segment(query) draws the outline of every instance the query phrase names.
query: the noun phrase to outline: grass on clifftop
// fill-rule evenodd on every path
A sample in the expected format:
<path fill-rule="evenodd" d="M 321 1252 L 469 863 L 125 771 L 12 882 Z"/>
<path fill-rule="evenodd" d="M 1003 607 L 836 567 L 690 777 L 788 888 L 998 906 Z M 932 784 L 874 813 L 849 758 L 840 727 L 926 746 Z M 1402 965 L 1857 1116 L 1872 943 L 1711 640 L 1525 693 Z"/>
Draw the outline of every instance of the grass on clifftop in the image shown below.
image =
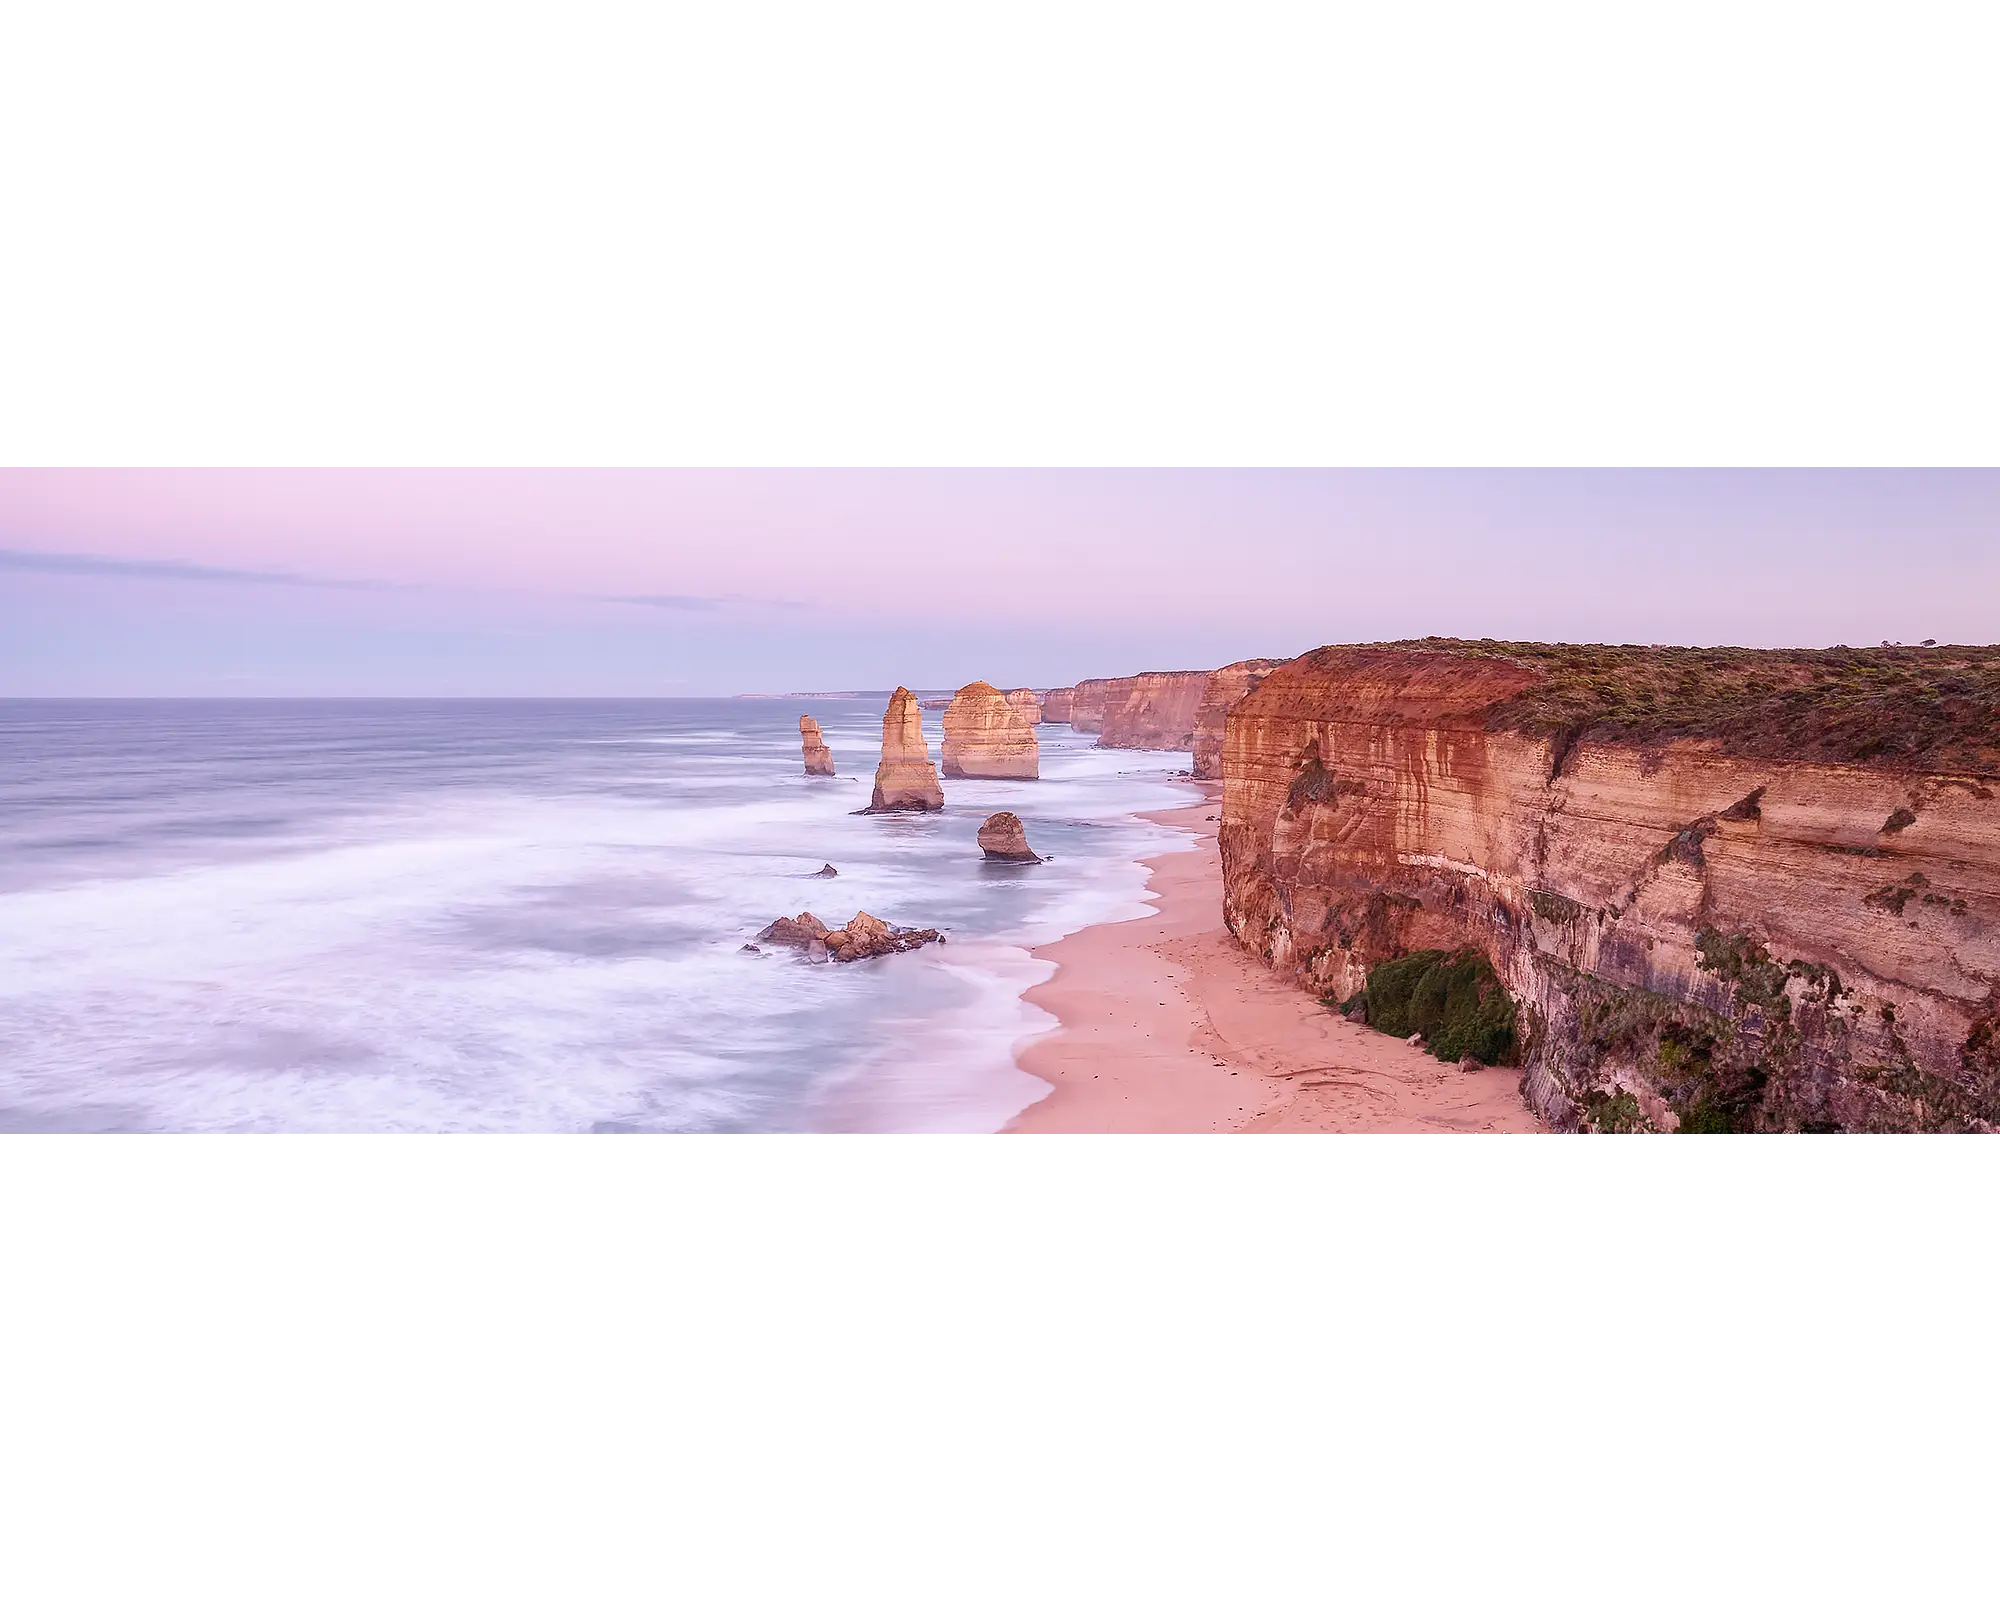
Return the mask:
<path fill-rule="evenodd" d="M 2000 774 L 2000 646 L 1958 645 L 1766 650 L 1732 647 L 1574 645 L 1430 638 L 1384 645 L 1327 647 L 1305 659 L 1331 667 L 1345 651 L 1394 649 L 1507 662 L 1539 672 L 1541 682 L 1490 709 L 1487 728 L 1555 738 L 1559 749 L 1580 739 L 1647 746 L 1681 738 L 1705 740 L 1740 755 Z"/>

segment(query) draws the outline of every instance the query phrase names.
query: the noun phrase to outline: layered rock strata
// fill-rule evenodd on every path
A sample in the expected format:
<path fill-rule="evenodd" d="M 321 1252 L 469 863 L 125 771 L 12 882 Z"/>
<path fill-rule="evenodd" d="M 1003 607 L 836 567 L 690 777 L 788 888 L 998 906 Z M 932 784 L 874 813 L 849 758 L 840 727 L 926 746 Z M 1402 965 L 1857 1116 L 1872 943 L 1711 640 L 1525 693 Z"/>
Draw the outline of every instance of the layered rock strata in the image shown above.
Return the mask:
<path fill-rule="evenodd" d="M 1031 688 L 1017 688 L 1004 691 L 1004 698 L 1030 726 L 1038 725 L 1042 719 L 1040 696 Z"/>
<path fill-rule="evenodd" d="M 1038 740 L 1034 729 L 999 690 L 982 680 L 960 688 L 943 715 L 942 763 L 944 775 L 957 779 L 1032 779 L 1038 777 Z"/>
<path fill-rule="evenodd" d="M 925 739 L 920 705 L 907 688 L 897 687 L 884 714 L 882 752 L 867 812 L 914 810 L 942 810 L 944 803 L 942 788 Z"/>
<path fill-rule="evenodd" d="M 1324 998 L 1352 997 L 1375 965 L 1418 950 L 1478 949 L 1518 1002 L 1524 1096 L 1554 1126 L 1598 1130 L 1992 1130 L 2000 1121 L 2000 649 L 1769 651 L 1648 650 L 1425 641 L 1398 647 L 1328 647 L 1274 671 L 1228 714 L 1222 749 L 1224 918 L 1243 945 Z"/>
<path fill-rule="evenodd" d="M 1196 713 L 1192 742 L 1192 774 L 1196 779 L 1217 780 L 1221 774 L 1221 756 L 1226 717 L 1229 710 L 1284 662 L 1280 659 L 1254 659 L 1232 663 L 1210 674 Z"/>
<path fill-rule="evenodd" d="M 1106 698 L 1111 679 L 1092 679 L 1079 682 L 1071 692 L 1069 724 L 1077 731 L 1096 733 L 1102 730 Z"/>
<path fill-rule="evenodd" d="M 1212 675 L 1205 671 L 1147 672 L 1130 677 L 1111 680 L 1105 694 L 1098 745 L 1105 748 L 1169 750 L 1188 749 L 1192 745 L 1197 715 Z"/>
<path fill-rule="evenodd" d="M 1067 724 L 1071 722 L 1073 689 L 1067 687 L 1049 690 L 1042 700 L 1040 709 L 1042 722 L 1054 724 Z"/>
<path fill-rule="evenodd" d="M 999 812 L 989 817 L 978 831 L 977 840 L 985 856 L 990 859 L 1013 862 L 1035 862 L 1041 859 L 1028 844 L 1023 825 L 1016 814 L 1009 812 Z"/>
<path fill-rule="evenodd" d="M 821 728 L 814 717 L 802 715 L 799 720 L 805 775 L 832 777 L 836 775 L 830 750 L 823 741 Z"/>

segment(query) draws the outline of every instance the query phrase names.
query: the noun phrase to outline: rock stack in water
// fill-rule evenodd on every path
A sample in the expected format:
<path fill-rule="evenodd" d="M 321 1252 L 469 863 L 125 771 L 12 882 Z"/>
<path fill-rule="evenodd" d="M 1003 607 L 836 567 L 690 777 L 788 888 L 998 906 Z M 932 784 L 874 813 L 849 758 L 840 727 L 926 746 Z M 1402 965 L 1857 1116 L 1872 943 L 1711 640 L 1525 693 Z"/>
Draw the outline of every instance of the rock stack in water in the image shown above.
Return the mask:
<path fill-rule="evenodd" d="M 830 750 L 823 741 L 822 732 L 815 718 L 802 715 L 799 720 L 805 772 L 807 776 L 823 776 L 832 777 L 836 775 Z"/>
<path fill-rule="evenodd" d="M 1043 698 L 1040 708 L 1042 722 L 1052 724 L 1068 724 L 1071 720 L 1074 688 L 1064 687 L 1049 690 Z"/>
<path fill-rule="evenodd" d="M 1040 699 L 1034 690 L 1027 688 L 1017 688 L 1004 692 L 1004 698 L 1022 717 L 1031 726 L 1038 725 L 1042 720 Z"/>
<path fill-rule="evenodd" d="M 1012 862 L 1035 862 L 1041 859 L 1028 845 L 1020 818 L 1010 812 L 1000 812 L 989 817 L 979 830 L 977 840 L 987 858 Z"/>
<path fill-rule="evenodd" d="M 989 683 L 978 681 L 960 688 L 943 717 L 943 774 L 955 778 L 1009 779 L 1038 777 L 1038 743 L 1035 731 L 1003 694 Z"/>
<path fill-rule="evenodd" d="M 897 687 L 884 714 L 882 751 L 868 812 L 943 810 L 944 797 L 936 769 L 931 761 L 922 726 L 922 713 L 918 702 L 906 687 Z"/>
<path fill-rule="evenodd" d="M 802 911 L 795 917 L 780 917 L 757 934 L 758 943 L 797 949 L 808 961 L 818 965 L 827 961 L 850 962 L 914 949 L 943 938 L 937 929 L 899 929 L 865 912 L 859 912 L 842 928 L 830 929 L 809 911 Z"/>

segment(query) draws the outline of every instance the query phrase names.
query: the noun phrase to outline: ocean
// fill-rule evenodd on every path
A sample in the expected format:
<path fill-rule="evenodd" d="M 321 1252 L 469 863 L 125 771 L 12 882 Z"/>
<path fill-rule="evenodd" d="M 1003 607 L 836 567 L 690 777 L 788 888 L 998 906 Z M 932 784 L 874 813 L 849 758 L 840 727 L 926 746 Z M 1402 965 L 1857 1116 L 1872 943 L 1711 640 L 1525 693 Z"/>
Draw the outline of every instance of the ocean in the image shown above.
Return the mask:
<path fill-rule="evenodd" d="M 1041 727 L 1041 781 L 947 781 L 944 813 L 865 817 L 885 700 L 378 701 L 0 701 L 0 1131 L 443 1131 L 492 1132 L 973 1131 L 998 1129 L 1047 1089 L 1013 1064 L 1017 1044 L 1054 1024 L 1021 994 L 1050 969 L 1026 950 L 1092 923 L 1147 915 L 1140 858 L 1187 846 L 1189 836 L 1136 814 L 1192 801 L 1185 754 L 1097 750 L 1066 727 Z M 948 942 L 874 961 L 821 966 L 741 948 L 770 919 L 805 908 L 832 925 L 864 909 L 896 924 L 941 928 Z M 1044 865 L 986 863 L 973 836 L 995 810 L 1019 813 Z M 796 721 L 818 717 L 841 777 L 804 778 Z M 935 759 L 941 730 L 925 713 Z"/>

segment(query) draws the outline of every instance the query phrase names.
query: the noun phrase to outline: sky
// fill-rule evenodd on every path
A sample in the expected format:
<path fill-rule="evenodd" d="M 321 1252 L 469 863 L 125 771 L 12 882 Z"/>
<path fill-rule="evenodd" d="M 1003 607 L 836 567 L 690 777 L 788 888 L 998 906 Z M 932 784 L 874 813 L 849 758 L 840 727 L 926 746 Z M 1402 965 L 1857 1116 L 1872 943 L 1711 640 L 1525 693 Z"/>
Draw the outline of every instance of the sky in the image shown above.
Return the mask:
<path fill-rule="evenodd" d="M 1769 645 L 1877 644 L 1881 639 L 1992 643 L 2000 632 L 2000 471 L 780 470 L 76 470 L 0 469 L 0 695 L 689 695 L 954 686 L 980 677 L 1010 687 L 1294 654 L 1324 643 L 1450 634 L 1516 639 Z"/>

